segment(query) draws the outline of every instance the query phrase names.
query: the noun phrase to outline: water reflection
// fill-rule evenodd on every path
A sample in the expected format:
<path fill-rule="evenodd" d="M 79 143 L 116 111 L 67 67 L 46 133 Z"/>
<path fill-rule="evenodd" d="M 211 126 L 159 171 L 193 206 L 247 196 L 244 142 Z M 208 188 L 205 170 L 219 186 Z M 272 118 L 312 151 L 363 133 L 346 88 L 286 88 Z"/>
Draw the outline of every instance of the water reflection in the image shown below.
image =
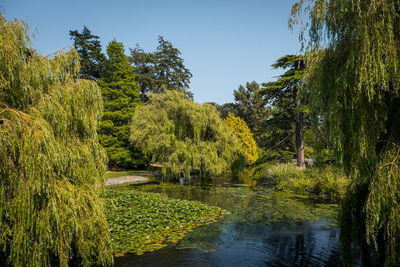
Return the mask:
<path fill-rule="evenodd" d="M 189 233 L 179 244 L 140 256 L 130 255 L 115 260 L 116 266 L 338 266 L 340 256 L 339 233 L 336 223 L 337 205 L 331 205 L 319 204 L 306 198 L 300 198 L 289 194 L 277 193 L 270 189 L 260 186 L 248 185 L 222 179 L 206 186 L 162 184 L 144 185 L 135 188 L 145 191 L 162 193 L 172 198 L 195 200 L 221 207 L 232 213 L 219 222 L 200 227 Z"/>

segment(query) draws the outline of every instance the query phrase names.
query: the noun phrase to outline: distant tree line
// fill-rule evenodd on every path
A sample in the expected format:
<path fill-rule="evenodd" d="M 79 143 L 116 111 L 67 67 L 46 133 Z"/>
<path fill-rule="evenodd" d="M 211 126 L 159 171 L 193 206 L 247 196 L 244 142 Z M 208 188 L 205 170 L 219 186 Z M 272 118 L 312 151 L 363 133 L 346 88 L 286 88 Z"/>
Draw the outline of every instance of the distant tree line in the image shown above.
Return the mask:
<path fill-rule="evenodd" d="M 230 112 L 243 119 L 254 134 L 255 139 L 260 150 L 258 162 L 275 161 L 290 161 L 296 157 L 298 167 L 305 167 L 305 144 L 304 139 L 305 133 L 310 127 L 310 122 L 307 113 L 307 96 L 300 94 L 300 90 L 303 76 L 306 68 L 303 56 L 299 55 L 287 55 L 278 59 L 272 66 L 273 68 L 286 70 L 283 74 L 279 76 L 276 81 L 259 84 L 255 81 L 246 83 L 245 86 L 241 85 L 233 92 L 235 103 L 228 103 L 216 106 L 224 119 Z M 315 143 L 311 135 L 307 135 L 309 144 Z M 311 157 L 310 153 L 306 153 L 306 156 Z"/>
<path fill-rule="evenodd" d="M 145 165 L 147 161 L 144 155 L 134 146 L 129 141 L 130 122 L 137 106 L 148 101 L 148 93 L 161 93 L 170 90 L 176 90 L 184 93 L 186 97 L 193 98 L 193 94 L 189 90 L 191 72 L 183 65 L 184 61 L 181 57 L 181 52 L 161 36 L 158 37 L 158 46 L 155 52 L 146 52 L 137 45 L 134 49 L 130 49 L 130 56 L 125 55 L 123 44 L 113 40 L 107 46 L 107 57 L 102 51 L 99 36 L 93 34 L 85 25 L 82 31 L 73 30 L 69 32 L 73 45 L 80 57 L 80 78 L 93 80 L 97 82 L 102 92 L 104 104 L 104 115 L 99 130 L 101 144 L 106 149 L 109 160 L 108 164 L 109 168 L 117 169 L 121 168 L 126 169 L 138 168 Z"/>
<path fill-rule="evenodd" d="M 116 169 L 121 168 L 128 169 L 143 166 L 149 161 L 140 150 L 129 142 L 129 123 L 137 106 L 147 102 L 149 93 L 161 93 L 171 90 L 181 91 L 187 97 L 192 99 L 193 95 L 189 90 L 191 73 L 184 65 L 184 61 L 181 57 L 181 52 L 161 36 L 158 37 L 158 46 L 154 52 L 145 52 L 138 44 L 134 49 L 130 48 L 130 55 L 126 56 L 122 43 L 110 42 L 107 48 L 107 56 L 102 53 L 99 36 L 93 35 L 88 28 L 84 27 L 82 32 L 70 31 L 70 35 L 81 58 L 80 77 L 97 81 L 103 93 L 103 100 L 105 104 L 105 114 L 99 130 L 101 143 L 106 149 L 109 159 L 109 167 Z M 223 120 L 231 113 L 240 118 L 245 122 L 253 134 L 259 150 L 259 157 L 258 162 L 275 161 L 290 161 L 295 158 L 299 167 L 305 167 L 305 157 L 312 157 L 326 161 L 330 159 L 327 155 L 328 143 L 318 142 L 322 140 L 325 132 L 323 120 L 317 122 L 320 135 L 316 136 L 311 133 L 311 121 L 308 110 L 308 96 L 301 92 L 302 79 L 306 69 L 305 59 L 300 55 L 287 55 L 278 59 L 271 67 L 286 71 L 275 81 L 259 84 L 254 81 L 241 85 L 233 92 L 235 102 L 219 105 L 214 103 Z M 319 156 L 324 153 L 312 153 L 313 150 L 325 152 L 325 157 Z"/>

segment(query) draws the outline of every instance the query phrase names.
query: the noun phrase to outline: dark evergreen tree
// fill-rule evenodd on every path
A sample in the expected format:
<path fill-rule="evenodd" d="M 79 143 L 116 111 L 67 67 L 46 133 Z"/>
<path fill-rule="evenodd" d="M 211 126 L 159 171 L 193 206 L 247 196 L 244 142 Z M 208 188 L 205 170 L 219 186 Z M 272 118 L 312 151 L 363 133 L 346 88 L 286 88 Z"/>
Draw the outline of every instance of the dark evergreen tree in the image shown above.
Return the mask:
<path fill-rule="evenodd" d="M 152 87 L 153 88 L 157 88 L 159 82 L 156 75 L 157 71 L 156 72 L 157 61 L 155 53 L 146 52 L 137 45 L 136 49 L 131 49 L 131 56 L 128 58 L 133 67 L 136 75 L 136 80 L 140 87 L 140 97 L 143 103 L 147 101 L 147 94 L 153 91 Z"/>
<path fill-rule="evenodd" d="M 218 105 L 217 103 L 216 107 L 217 109 L 220 113 L 221 118 L 224 119 L 228 117 L 229 113 L 233 113 L 236 116 L 238 116 L 238 105 L 234 103 L 226 103 L 222 105 Z"/>
<path fill-rule="evenodd" d="M 80 56 L 80 62 L 81 66 L 80 73 L 80 77 L 85 79 L 89 79 L 96 80 L 100 78 L 103 70 L 104 72 L 106 58 L 102 51 L 101 45 L 99 40 L 99 36 L 93 35 L 89 29 L 85 25 L 81 33 L 76 30 L 69 32 L 70 39 L 74 40 L 74 47 L 78 52 Z"/>
<path fill-rule="evenodd" d="M 159 93 L 169 90 L 177 90 L 185 93 L 187 97 L 192 98 L 193 94 L 188 90 L 192 74 L 183 64 L 184 60 L 180 57 L 181 53 L 178 49 L 173 46 L 171 42 L 166 40 L 160 35 L 158 39 L 159 44 L 156 51 L 148 53 L 143 51 L 138 45 L 135 49 L 131 49 L 131 54 L 129 60 L 133 67 L 134 71 L 137 75 L 136 79 L 140 87 L 142 101 L 146 101 L 147 99 L 146 95 L 150 92 Z"/>
<path fill-rule="evenodd" d="M 137 106 L 141 103 L 139 97 L 139 87 L 135 80 L 135 75 L 124 52 L 123 44 L 114 40 L 109 43 L 107 49 L 108 59 L 107 63 L 108 67 L 102 78 L 98 80 L 98 84 L 101 88 L 104 102 L 104 113 L 103 120 L 100 126 L 100 140 L 106 151 L 109 159 L 109 168 L 136 168 L 144 164 L 143 158 L 140 152 L 131 145 L 129 141 L 130 128 L 129 124 Z"/>
<path fill-rule="evenodd" d="M 265 101 L 258 93 L 260 88 L 259 84 L 254 81 L 252 82 L 247 82 L 245 86 L 240 85 L 237 90 L 234 90 L 234 95 L 235 103 L 226 103 L 222 105 L 216 105 L 217 109 L 220 113 L 222 118 L 225 119 L 229 113 L 233 113 L 234 115 L 239 117 L 244 120 L 252 132 L 257 143 L 260 144 L 263 142 L 263 137 L 264 133 L 260 129 L 263 121 L 267 119 L 269 115 L 269 108 L 265 105 Z"/>
<path fill-rule="evenodd" d="M 190 71 L 184 66 L 183 62 L 184 60 L 180 57 L 181 53 L 177 48 L 173 47 L 172 43 L 166 40 L 160 35 L 158 39 L 159 44 L 157 50 L 155 54 L 157 59 L 157 75 L 158 79 L 162 82 L 158 88 L 159 92 L 166 90 L 176 90 L 185 92 L 185 95 L 192 96 L 191 92 L 185 91 L 188 89 L 192 75 Z"/>
<path fill-rule="evenodd" d="M 241 117 L 246 123 L 250 129 L 255 135 L 256 139 L 262 121 L 266 119 L 268 115 L 268 109 L 266 108 L 265 101 L 262 97 L 258 92 L 260 88 L 259 84 L 254 81 L 252 82 L 247 82 L 245 86 L 240 85 L 238 89 L 234 91 L 234 96 L 235 102 L 237 109 L 237 116 Z"/>
<path fill-rule="evenodd" d="M 281 68 L 287 71 L 280 76 L 278 80 L 276 81 L 263 84 L 263 88 L 259 90 L 259 95 L 263 96 L 267 104 L 273 107 L 272 114 L 265 123 L 265 128 L 267 143 L 276 149 L 286 152 L 294 134 L 295 138 L 295 148 L 298 167 L 305 167 L 304 156 L 304 110 L 305 106 L 299 94 L 300 85 L 305 71 L 305 64 L 303 56 L 293 55 L 287 55 L 278 59 L 272 66 L 274 69 Z M 295 124 L 294 130 L 292 125 Z"/>

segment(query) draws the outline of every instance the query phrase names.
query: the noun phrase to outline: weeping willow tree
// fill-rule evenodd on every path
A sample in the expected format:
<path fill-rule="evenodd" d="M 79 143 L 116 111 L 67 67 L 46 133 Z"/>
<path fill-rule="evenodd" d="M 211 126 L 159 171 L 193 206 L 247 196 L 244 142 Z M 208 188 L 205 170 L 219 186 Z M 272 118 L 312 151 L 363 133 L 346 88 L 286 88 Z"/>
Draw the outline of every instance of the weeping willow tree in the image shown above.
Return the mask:
<path fill-rule="evenodd" d="M 308 14 L 307 23 L 300 36 L 308 48 L 310 67 L 306 79 L 306 83 L 312 98 L 312 109 L 315 116 L 322 115 L 328 122 L 332 140 L 343 159 L 347 173 L 352 179 L 352 184 L 342 205 L 341 212 L 341 234 L 345 260 L 349 261 L 352 241 L 358 241 L 364 251 L 364 264 L 371 263 L 370 251 L 374 250 L 378 262 L 399 267 L 400 263 L 400 123 L 400 68 L 400 2 L 395 0 L 316 0 L 314 1 L 300 1 L 293 6 L 291 21 L 292 25 L 300 20 L 303 14 Z M 303 34 L 309 31 L 309 37 Z"/>
<path fill-rule="evenodd" d="M 176 179 L 182 176 L 189 178 L 191 173 L 197 173 L 202 179 L 220 175 L 231 167 L 240 166 L 243 159 L 240 143 L 234 134 L 224 126 L 222 121 L 214 106 L 206 104 L 202 105 L 196 104 L 192 100 L 185 98 L 183 93 L 173 90 L 160 94 L 149 94 L 149 100 L 145 105 L 138 107 L 132 119 L 131 130 L 131 141 L 136 145 L 148 156 L 154 161 L 163 164 L 163 176 L 169 179 Z"/>
<path fill-rule="evenodd" d="M 98 196 L 102 191 L 105 178 L 106 154 L 98 142 L 97 129 L 98 122 L 102 115 L 102 102 L 101 93 L 95 83 L 74 78 L 79 76 L 79 58 L 76 51 L 60 52 L 48 57 L 43 57 L 31 48 L 27 25 L 21 21 L 8 21 L 0 15 L 0 265 L 24 266 L 77 265 L 111 265 L 113 261 L 107 222 L 102 212 L 102 205 Z"/>

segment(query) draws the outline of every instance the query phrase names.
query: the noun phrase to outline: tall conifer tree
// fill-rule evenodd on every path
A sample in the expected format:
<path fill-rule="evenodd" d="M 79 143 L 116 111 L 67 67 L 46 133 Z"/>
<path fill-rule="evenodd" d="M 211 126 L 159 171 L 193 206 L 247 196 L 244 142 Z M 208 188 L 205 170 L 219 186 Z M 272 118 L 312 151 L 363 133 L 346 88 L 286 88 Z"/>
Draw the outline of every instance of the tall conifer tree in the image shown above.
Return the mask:
<path fill-rule="evenodd" d="M 234 92 L 235 105 L 236 109 L 235 115 L 243 119 L 254 134 L 257 142 L 261 144 L 262 138 L 262 133 L 260 132 L 260 128 L 263 122 L 267 119 L 269 115 L 269 111 L 265 104 L 265 100 L 258 93 L 260 86 L 257 82 L 253 81 L 254 82 L 246 82 L 245 86 L 241 85 Z"/>
<path fill-rule="evenodd" d="M 284 74 L 281 75 L 277 81 L 267 83 L 263 84 L 263 88 L 259 90 L 259 95 L 263 96 L 268 104 L 273 107 L 272 114 L 266 124 L 266 130 L 270 132 L 270 145 L 277 147 L 277 144 L 281 145 L 282 150 L 291 143 L 293 134 L 295 137 L 295 148 L 298 167 L 305 167 L 304 152 L 304 114 L 303 110 L 305 106 L 301 99 L 299 92 L 302 79 L 305 72 L 305 62 L 303 56 L 293 55 L 287 55 L 278 59 L 272 66 L 275 69 L 280 68 L 286 70 Z M 295 129 L 293 132 L 293 123 Z"/>
<path fill-rule="evenodd" d="M 100 78 L 103 71 L 104 71 L 106 58 L 102 51 L 101 44 L 99 40 L 99 36 L 93 35 L 89 29 L 85 25 L 81 33 L 76 30 L 69 32 L 70 38 L 74 40 L 74 47 L 78 52 L 80 56 L 81 67 L 80 72 L 80 77 L 84 79 L 89 79 L 96 80 Z"/>
<path fill-rule="evenodd" d="M 138 45 L 135 49 L 131 49 L 131 55 L 129 59 L 134 69 L 134 72 L 137 73 L 137 80 L 140 86 L 142 101 L 147 101 L 147 94 L 151 92 L 156 93 L 161 93 L 167 90 L 177 90 L 181 92 L 184 92 L 187 97 L 193 98 L 193 94 L 189 91 L 190 79 L 192 76 L 191 72 L 184 65 L 184 60 L 180 57 L 181 53 L 170 41 L 166 40 L 161 36 L 159 36 L 158 41 L 159 44 L 155 52 L 144 52 Z"/>
<path fill-rule="evenodd" d="M 114 40 L 109 43 L 107 49 L 108 59 L 107 63 L 108 67 L 102 78 L 97 82 L 101 88 L 104 102 L 104 115 L 103 120 L 100 126 L 100 137 L 101 143 L 106 150 L 109 158 L 109 167 L 114 168 L 135 168 L 143 164 L 143 158 L 139 151 L 135 150 L 129 142 L 129 138 L 130 128 L 129 124 L 137 106 L 141 103 L 139 97 L 139 87 L 135 80 L 135 75 L 124 52 L 123 44 Z"/>

